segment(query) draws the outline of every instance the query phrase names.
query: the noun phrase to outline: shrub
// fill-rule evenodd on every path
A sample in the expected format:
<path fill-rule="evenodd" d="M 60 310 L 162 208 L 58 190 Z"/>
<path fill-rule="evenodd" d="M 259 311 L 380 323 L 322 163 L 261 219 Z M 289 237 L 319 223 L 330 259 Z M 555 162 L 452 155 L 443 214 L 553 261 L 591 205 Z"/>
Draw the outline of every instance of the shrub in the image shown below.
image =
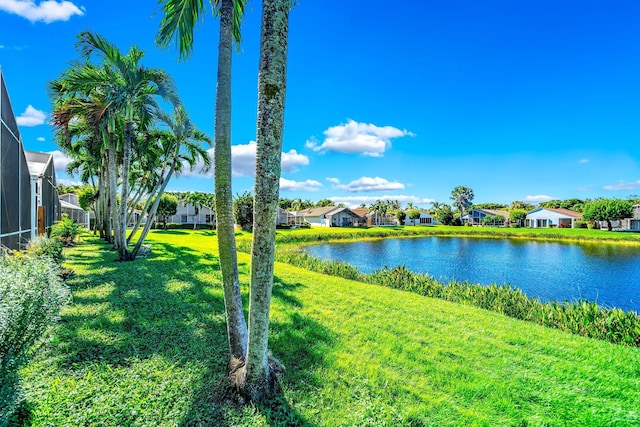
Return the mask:
<path fill-rule="evenodd" d="M 51 259 L 47 257 L 24 256 L 18 257 L 3 255 L 0 259 L 0 425 L 6 424 L 19 404 L 21 397 L 17 371 L 20 366 L 26 359 L 28 353 L 53 323 L 58 319 L 60 309 L 68 300 L 69 292 L 59 275 L 59 266 Z"/>
<path fill-rule="evenodd" d="M 71 246 L 75 243 L 76 237 L 80 232 L 81 228 L 80 224 L 70 219 L 67 215 L 63 215 L 62 219 L 52 226 L 51 231 L 51 236 L 57 238 L 66 247 Z"/>
<path fill-rule="evenodd" d="M 43 235 L 35 237 L 29 241 L 25 253 L 26 256 L 42 257 L 46 257 L 51 259 L 58 264 L 62 263 L 63 257 L 62 253 L 63 249 L 63 245 L 60 240 L 48 238 Z"/>

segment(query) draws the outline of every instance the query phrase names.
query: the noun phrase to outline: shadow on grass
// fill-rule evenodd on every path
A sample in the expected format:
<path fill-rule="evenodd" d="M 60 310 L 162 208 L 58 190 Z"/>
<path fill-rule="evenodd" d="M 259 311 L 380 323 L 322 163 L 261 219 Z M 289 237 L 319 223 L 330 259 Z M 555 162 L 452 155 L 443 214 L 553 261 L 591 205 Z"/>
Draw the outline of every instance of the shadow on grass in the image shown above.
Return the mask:
<path fill-rule="evenodd" d="M 312 425 L 291 406 L 282 392 L 260 405 L 238 408 L 230 404 L 220 405 L 215 396 L 226 373 L 228 354 L 224 309 L 217 256 L 185 247 L 154 241 L 151 257 L 126 263 L 114 263 L 116 255 L 107 244 L 90 253 L 75 251 L 68 261 L 70 265 L 83 265 L 75 278 L 68 283 L 74 293 L 72 305 L 66 309 L 57 328 L 54 342 L 47 352 L 60 371 L 66 371 L 71 376 L 78 376 L 91 366 L 98 364 L 126 368 L 139 361 L 159 355 L 175 366 L 199 365 L 204 367 L 199 378 L 194 381 L 193 399 L 184 416 L 174 421 L 184 426 L 201 425 L 239 425 L 251 411 L 261 414 L 270 425 Z M 323 363 L 323 354 L 317 345 L 330 342 L 329 334 L 322 325 L 297 313 L 302 303 L 294 296 L 298 283 L 288 283 L 276 278 L 272 298 L 286 308 L 283 315 L 271 324 L 270 347 L 275 355 L 287 367 L 282 385 L 283 390 L 295 389 L 300 383 L 309 388 L 318 383 L 312 374 L 313 368 Z M 36 402 L 26 402 L 18 420 L 20 425 L 29 425 L 29 405 Z M 240 263 L 241 272 L 248 273 L 248 265 Z M 247 288 L 243 286 L 243 297 L 247 306 Z"/>
<path fill-rule="evenodd" d="M 295 294 L 296 289 L 303 284 L 286 282 L 275 276 L 272 296 L 274 301 L 286 307 L 276 320 L 271 320 L 269 346 L 273 355 L 282 362 L 286 370 L 277 391 L 263 403 L 244 408 L 240 408 L 229 402 L 220 406 L 220 388 L 223 383 L 221 376 L 211 375 L 208 383 L 198 390 L 192 406 L 182 426 L 209 425 L 210 420 L 215 420 L 215 425 L 226 426 L 245 425 L 247 416 L 258 411 L 270 426 L 314 426 L 313 422 L 304 418 L 288 401 L 287 391 L 310 391 L 319 386 L 319 379 L 313 374 L 314 370 L 323 365 L 324 361 L 322 348 L 330 344 L 333 339 L 330 332 L 318 322 L 299 313 L 302 304 Z"/>
<path fill-rule="evenodd" d="M 187 249 L 164 246 L 160 251 L 162 258 L 156 256 L 127 263 L 110 263 L 116 256 L 106 248 L 99 256 L 91 258 L 78 256 L 79 263 L 84 264 L 88 273 L 81 273 L 69 283 L 74 292 L 73 305 L 62 317 L 58 331 L 58 348 L 61 354 L 59 364 L 62 369 L 76 369 L 82 365 L 99 361 L 114 366 L 128 366 L 135 360 L 147 358 L 157 354 L 164 356 L 176 363 L 183 363 L 188 360 L 199 360 L 202 356 L 218 358 L 217 364 L 225 366 L 224 304 L 221 296 L 205 290 L 212 285 L 198 278 L 199 271 L 217 269 L 217 260 L 212 256 L 203 257 Z"/>

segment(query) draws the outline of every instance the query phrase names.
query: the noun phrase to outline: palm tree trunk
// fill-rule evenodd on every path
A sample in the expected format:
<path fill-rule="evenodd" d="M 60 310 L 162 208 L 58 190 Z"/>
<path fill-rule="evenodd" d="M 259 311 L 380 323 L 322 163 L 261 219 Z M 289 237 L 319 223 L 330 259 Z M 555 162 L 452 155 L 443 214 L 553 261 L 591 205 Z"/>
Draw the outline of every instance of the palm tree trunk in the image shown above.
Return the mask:
<path fill-rule="evenodd" d="M 118 249 L 119 241 L 119 223 L 117 220 L 117 198 L 116 194 L 117 180 L 117 176 L 115 154 L 116 147 L 115 146 L 114 135 L 110 131 L 109 136 L 108 163 L 109 191 L 109 213 L 110 218 L 108 218 L 109 222 L 113 225 L 114 234 L 114 238 L 112 242 L 114 245 L 114 249 Z"/>
<path fill-rule="evenodd" d="M 139 228 L 146 212 L 148 212 L 154 195 L 158 191 L 162 181 L 159 181 L 154 187 L 148 196 L 144 206 L 139 217 L 127 238 L 127 243 L 130 244 L 132 238 L 135 234 Z M 151 223 L 151 216 L 147 214 L 147 221 Z"/>
<path fill-rule="evenodd" d="M 269 369 L 268 346 L 269 314 L 273 280 L 275 237 L 275 227 L 278 203 L 285 102 L 288 31 L 288 20 L 290 0 L 264 0 L 263 5 L 258 94 L 257 147 L 252 255 L 249 318 L 249 335 L 245 382 L 243 392 L 253 401 L 263 400 L 273 385 L 273 378 Z"/>
<path fill-rule="evenodd" d="M 244 360 L 247 350 L 248 332 L 241 299 L 238 270 L 232 200 L 231 171 L 231 89 L 232 35 L 234 7 L 234 0 L 221 0 L 220 33 L 219 43 L 214 137 L 215 141 L 214 162 L 215 183 L 214 187 L 216 198 L 215 202 L 219 257 L 223 283 L 225 310 L 227 324 L 228 342 L 232 360 Z"/>
<path fill-rule="evenodd" d="M 127 247 L 126 231 L 127 229 L 127 210 L 129 195 L 129 176 L 132 139 L 132 124 L 130 120 L 127 120 L 125 124 L 125 129 L 123 153 L 122 164 L 122 173 L 121 196 L 117 221 L 119 222 L 119 234 L 118 238 L 119 242 L 119 259 L 122 261 L 127 261 L 131 259 Z"/>
<path fill-rule="evenodd" d="M 166 176 L 167 177 L 162 178 L 162 184 L 156 195 L 153 203 L 149 212 L 147 221 L 139 238 L 134 249 L 131 254 L 131 259 L 135 260 L 143 243 L 146 238 L 151 227 L 153 217 L 155 216 L 160 202 L 160 199 L 175 169 L 175 160 Z"/>

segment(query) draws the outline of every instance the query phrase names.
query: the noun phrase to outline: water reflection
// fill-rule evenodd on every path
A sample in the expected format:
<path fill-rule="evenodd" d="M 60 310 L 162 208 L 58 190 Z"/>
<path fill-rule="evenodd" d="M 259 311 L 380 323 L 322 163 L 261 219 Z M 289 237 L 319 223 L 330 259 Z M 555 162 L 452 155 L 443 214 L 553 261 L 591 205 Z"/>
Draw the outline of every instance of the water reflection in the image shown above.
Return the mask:
<path fill-rule="evenodd" d="M 616 307 L 640 312 L 640 248 L 602 244 L 572 244 L 561 242 L 445 237 L 430 237 L 313 245 L 305 249 L 309 254 L 322 258 L 348 262 L 363 271 L 368 272 L 387 266 L 392 267 L 404 264 L 413 271 L 429 274 L 444 281 L 455 279 L 485 284 L 497 283 L 517 286 L 530 296 L 545 300 L 574 301 L 579 298 L 595 301 L 606 307 Z"/>

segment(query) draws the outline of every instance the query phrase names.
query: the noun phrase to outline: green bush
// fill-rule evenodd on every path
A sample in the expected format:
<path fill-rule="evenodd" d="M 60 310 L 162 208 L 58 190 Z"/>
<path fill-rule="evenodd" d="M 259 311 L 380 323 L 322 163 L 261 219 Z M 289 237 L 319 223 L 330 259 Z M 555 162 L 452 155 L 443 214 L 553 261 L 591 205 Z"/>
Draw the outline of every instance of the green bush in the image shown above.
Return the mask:
<path fill-rule="evenodd" d="M 61 220 L 54 224 L 51 229 L 51 236 L 56 238 L 62 242 L 65 247 L 72 246 L 75 244 L 76 236 L 80 233 L 81 229 L 81 225 L 78 223 L 70 219 L 67 215 L 63 215 Z"/>
<path fill-rule="evenodd" d="M 62 263 L 63 257 L 62 253 L 63 249 L 63 245 L 60 240 L 48 238 L 43 235 L 35 237 L 29 241 L 25 253 L 26 256 L 43 257 L 48 257 L 58 264 Z"/>
<path fill-rule="evenodd" d="M 19 404 L 21 397 L 18 374 L 18 368 L 26 359 L 29 352 L 40 339 L 48 328 L 58 320 L 60 308 L 69 300 L 69 292 L 59 275 L 59 265 L 50 258 L 30 255 L 16 257 L 5 255 L 0 256 L 0 425 L 6 424 Z"/>

